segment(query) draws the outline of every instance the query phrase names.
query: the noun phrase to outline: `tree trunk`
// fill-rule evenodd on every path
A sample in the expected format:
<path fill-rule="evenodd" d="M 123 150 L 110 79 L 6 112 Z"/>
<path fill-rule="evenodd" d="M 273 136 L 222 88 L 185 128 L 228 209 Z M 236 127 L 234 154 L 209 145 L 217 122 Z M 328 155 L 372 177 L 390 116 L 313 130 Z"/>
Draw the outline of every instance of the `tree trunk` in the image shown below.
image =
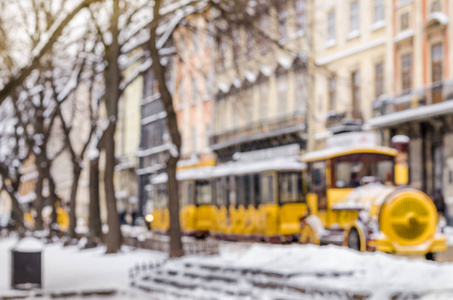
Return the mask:
<path fill-rule="evenodd" d="M 58 198 L 56 194 L 56 187 L 55 182 L 53 178 L 50 173 L 50 166 L 47 171 L 47 176 L 49 183 L 49 194 L 51 209 L 52 207 L 51 218 L 50 231 L 52 231 L 56 229 L 57 219 L 56 205 Z"/>
<path fill-rule="evenodd" d="M 12 218 L 16 223 L 16 228 L 23 228 L 25 227 L 23 217 L 23 211 L 15 194 L 16 191 L 12 190 L 10 186 L 9 186 L 5 188 L 5 189 L 10 197 L 12 206 L 11 216 Z"/>
<path fill-rule="evenodd" d="M 78 163 L 79 162 L 73 162 L 73 178 L 71 190 L 70 199 L 69 206 L 70 204 L 69 221 L 69 236 L 71 239 L 76 238 L 76 227 L 77 223 L 76 212 L 76 200 L 78 188 L 79 181 L 81 173 L 81 169 Z"/>
<path fill-rule="evenodd" d="M 109 227 L 107 238 L 107 253 L 116 253 L 120 250 L 122 241 L 119 217 L 118 215 L 114 184 L 115 150 L 115 134 L 118 115 L 118 107 L 120 96 L 121 71 L 118 61 L 120 55 L 119 34 L 118 20 L 120 15 L 120 9 L 119 0 L 113 0 L 113 14 L 111 19 L 110 30 L 112 37 L 112 44 L 106 48 L 105 53 L 107 64 L 104 74 L 106 91 L 105 96 L 105 101 L 106 109 L 110 124 L 106 130 L 103 148 L 106 155 L 104 185 L 106 197 L 108 218 L 107 222 Z"/>
<path fill-rule="evenodd" d="M 120 250 L 122 241 L 119 216 L 118 215 L 114 184 L 115 148 L 115 142 L 114 137 L 116 126 L 116 121 L 112 121 L 114 124 L 107 129 L 105 143 L 105 150 L 106 156 L 104 181 L 105 191 L 107 202 L 107 208 L 108 218 L 107 223 L 109 228 L 107 236 L 107 253 L 116 253 Z"/>
<path fill-rule="evenodd" d="M 89 228 L 90 238 L 94 239 L 102 237 L 102 225 L 100 213 L 100 208 L 99 185 L 99 159 L 95 159 L 90 161 L 90 170 L 89 187 L 90 191 L 89 214 Z"/>
<path fill-rule="evenodd" d="M 42 176 L 42 172 L 40 170 L 35 189 L 36 198 L 35 203 L 36 216 L 35 219 L 35 229 L 38 230 L 42 230 L 44 226 L 43 225 L 42 211 L 44 203 L 44 199 L 42 194 L 43 190 L 43 186 L 44 176 Z"/>
<path fill-rule="evenodd" d="M 150 40 L 150 52 L 153 63 L 153 70 L 159 86 L 159 90 L 161 94 L 161 100 L 167 114 L 167 124 L 171 139 L 173 144 L 171 148 L 167 162 L 166 170 L 168 175 L 167 187 L 168 195 L 170 223 L 169 233 L 170 237 L 170 249 L 169 253 L 170 257 L 179 257 L 184 255 L 184 251 L 181 239 L 181 232 L 179 214 L 179 207 L 178 182 L 176 176 L 176 172 L 177 164 L 180 158 L 180 151 L 182 142 L 177 122 L 177 117 L 173 105 L 173 98 L 167 86 L 165 75 L 165 69 L 160 62 L 160 56 L 156 44 L 156 32 L 160 19 L 159 11 L 163 1 L 161 0 L 156 0 L 153 10 L 153 21 L 151 25 Z"/>
<path fill-rule="evenodd" d="M 169 200 L 168 205 L 169 209 L 170 223 L 169 231 L 170 241 L 170 249 L 169 253 L 170 257 L 180 257 L 184 255 L 183 245 L 181 239 L 181 233 L 179 215 L 179 203 L 178 186 L 178 182 L 176 178 L 176 170 L 178 159 L 170 155 L 167 161 L 166 171 L 168 175 L 167 188 Z"/>

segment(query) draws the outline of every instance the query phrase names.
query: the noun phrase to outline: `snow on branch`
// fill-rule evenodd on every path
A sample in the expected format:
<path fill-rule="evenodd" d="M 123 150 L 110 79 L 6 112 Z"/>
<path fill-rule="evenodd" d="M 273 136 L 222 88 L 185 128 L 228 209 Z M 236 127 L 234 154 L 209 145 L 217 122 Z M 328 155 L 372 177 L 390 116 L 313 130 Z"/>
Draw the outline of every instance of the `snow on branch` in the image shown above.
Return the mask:
<path fill-rule="evenodd" d="M 147 71 L 152 65 L 152 60 L 150 59 L 148 59 L 140 65 L 126 81 L 122 82 L 120 86 L 120 90 L 123 91 L 133 82 L 141 75 Z"/>

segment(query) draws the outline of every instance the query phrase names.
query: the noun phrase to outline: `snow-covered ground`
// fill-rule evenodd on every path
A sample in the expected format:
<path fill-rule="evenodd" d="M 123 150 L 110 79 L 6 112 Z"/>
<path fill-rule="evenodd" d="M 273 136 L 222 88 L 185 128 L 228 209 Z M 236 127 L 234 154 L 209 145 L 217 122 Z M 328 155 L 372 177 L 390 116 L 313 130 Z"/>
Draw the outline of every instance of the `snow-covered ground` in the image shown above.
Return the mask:
<path fill-rule="evenodd" d="M 401 299 L 453 299 L 453 263 L 445 263 L 429 262 L 422 259 L 413 259 L 392 256 L 382 253 L 361 253 L 342 247 L 332 246 L 294 245 L 284 246 L 256 244 L 249 248 L 237 247 L 237 251 L 222 251 L 222 255 L 215 257 L 188 257 L 168 262 L 157 275 L 140 283 L 143 288 L 149 285 L 151 290 L 162 289 L 160 281 L 164 279 L 168 284 L 168 291 L 163 290 L 161 299 L 171 299 L 176 294 L 178 299 L 195 299 L 204 293 L 217 295 L 212 299 L 242 299 L 241 294 L 231 295 L 236 290 L 243 295 L 247 294 L 248 299 L 310 299 L 348 299 L 350 294 L 369 295 L 368 299 L 379 300 L 390 299 L 396 295 L 400 295 Z M 189 287 L 185 291 L 181 291 L 172 284 L 176 280 Z M 309 291 L 294 298 L 293 288 Z M 271 286 L 278 285 L 282 287 L 277 293 L 274 289 L 264 287 L 256 282 Z M 190 288 L 193 284 L 200 286 L 194 290 Z M 230 250 L 234 249 L 234 245 L 228 245 Z M 278 274 L 270 276 L 265 274 Z"/>
<path fill-rule="evenodd" d="M 64 247 L 60 244 L 45 245 L 43 259 L 44 291 L 49 293 L 109 290 L 116 290 L 117 294 L 107 299 L 199 299 L 209 295 L 214 299 L 345 299 L 351 294 L 370 295 L 368 299 L 379 300 L 389 299 L 396 295 L 402 295 L 401 299 L 411 299 L 416 296 L 423 300 L 440 299 L 453 299 L 453 264 L 430 262 L 420 259 L 412 259 L 392 256 L 381 253 L 360 253 L 342 247 L 330 246 L 323 247 L 295 245 L 283 246 L 263 244 L 221 242 L 219 256 L 195 256 L 169 261 L 159 268 L 154 270 L 150 278 L 138 282 L 141 287 L 150 286 L 151 291 L 156 288 L 163 289 L 160 293 L 147 293 L 137 287 L 130 287 L 129 270 L 138 264 L 160 262 L 166 258 L 165 254 L 144 250 L 134 250 L 127 248 L 119 255 L 104 255 L 105 249 L 80 250 L 76 247 Z M 9 289 L 10 259 L 10 249 L 18 242 L 14 237 L 0 240 L 0 297 L 17 293 Z M 270 289 L 257 283 L 286 285 L 286 290 Z M 309 291 L 305 294 L 295 295 L 288 287 Z M 197 285 L 197 289 L 183 288 L 194 283 Z M 98 300 L 107 298 L 99 296 L 84 299 Z M 182 285 L 178 287 L 167 283 L 175 281 Z M 322 291 L 333 291 L 337 294 L 322 294 Z M 174 297 L 175 293 L 188 296 Z M 152 278 L 159 279 L 156 284 Z M 233 294 L 240 290 L 242 294 Z M 228 282 L 221 281 L 228 278 Z"/>
<path fill-rule="evenodd" d="M 158 262 L 163 260 L 166 256 L 162 253 L 145 250 L 134 250 L 124 247 L 122 253 L 113 255 L 105 255 L 105 249 L 101 248 L 86 250 L 79 250 L 76 246 L 68 247 L 64 247 L 60 244 L 51 244 L 44 247 L 43 256 L 43 285 L 44 291 L 55 292 L 73 292 L 103 290 L 113 289 L 118 291 L 117 299 L 149 299 L 149 295 L 144 295 L 139 291 L 130 288 L 130 283 L 129 272 L 131 268 L 138 264 Z M 10 286 L 10 250 L 18 241 L 13 238 L 0 239 L 0 297 L 16 292 L 9 290 Z"/>

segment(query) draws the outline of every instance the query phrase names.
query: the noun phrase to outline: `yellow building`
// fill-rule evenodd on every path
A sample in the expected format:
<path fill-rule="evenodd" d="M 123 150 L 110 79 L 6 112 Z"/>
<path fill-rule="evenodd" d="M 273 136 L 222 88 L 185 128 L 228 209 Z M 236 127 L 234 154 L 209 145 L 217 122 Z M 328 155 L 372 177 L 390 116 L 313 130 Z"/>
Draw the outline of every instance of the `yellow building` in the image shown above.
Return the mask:
<path fill-rule="evenodd" d="M 118 207 L 118 213 L 125 219 L 121 220 L 128 223 L 132 222 L 132 215 L 140 210 L 138 199 L 138 179 L 137 175 L 138 161 L 136 154 L 140 144 L 141 122 L 140 118 L 143 87 L 143 77 L 139 76 L 125 89 L 119 104 L 119 113 L 115 140 L 117 163 L 115 167 L 115 188 Z M 135 64 L 125 70 L 123 76 L 127 79 L 133 77 L 139 65 Z"/>

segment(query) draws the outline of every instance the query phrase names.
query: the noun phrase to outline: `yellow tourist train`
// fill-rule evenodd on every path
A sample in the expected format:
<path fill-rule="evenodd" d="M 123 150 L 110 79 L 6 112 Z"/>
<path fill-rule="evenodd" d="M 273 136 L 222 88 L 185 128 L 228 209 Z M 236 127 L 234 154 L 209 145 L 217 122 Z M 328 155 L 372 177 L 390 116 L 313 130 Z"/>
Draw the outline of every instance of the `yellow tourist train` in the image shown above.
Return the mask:
<path fill-rule="evenodd" d="M 425 254 L 429 259 L 433 259 L 433 253 L 446 250 L 446 237 L 437 232 L 438 218 L 436 207 L 433 202 L 425 193 L 405 185 L 396 186 L 394 182 L 406 182 L 407 174 L 402 166 L 395 163 L 395 158 L 398 153 L 395 149 L 383 147 L 362 147 L 360 148 L 335 148 L 309 153 L 303 156 L 303 161 L 307 163 L 307 180 L 308 192 L 306 197 L 309 213 L 301 222 L 301 242 L 318 244 L 337 243 L 360 251 L 375 250 L 391 253 L 410 254 Z"/>
<path fill-rule="evenodd" d="M 248 163 L 236 162 L 218 166 L 178 171 L 178 178 L 180 182 L 181 228 L 185 234 L 202 237 L 207 235 L 230 240 L 251 240 L 273 242 L 299 241 L 303 243 L 343 245 L 361 251 L 371 251 L 376 250 L 390 253 L 413 254 L 423 254 L 432 259 L 434 253 L 446 250 L 446 237 L 437 231 L 438 217 L 436 207 L 426 194 L 408 186 L 395 184 L 407 182 L 407 168 L 394 161 L 399 151 L 386 147 L 341 147 L 307 153 L 302 158 L 274 159 Z M 169 222 L 166 191 L 166 174 L 159 174 L 152 179 L 154 193 L 153 230 L 164 233 L 168 230 Z"/>
<path fill-rule="evenodd" d="M 209 235 L 230 240 L 250 240 L 274 242 L 289 241 L 295 240 L 300 235 L 300 219 L 307 214 L 302 181 L 302 174 L 305 164 L 300 161 L 300 157 L 290 157 L 249 163 L 235 162 L 220 166 L 178 171 L 178 176 L 179 183 L 181 228 L 185 234 L 195 236 L 205 236 Z M 154 201 L 152 229 L 164 233 L 169 229 L 169 215 L 167 206 L 166 183 L 166 174 L 159 174 L 152 179 Z"/>

